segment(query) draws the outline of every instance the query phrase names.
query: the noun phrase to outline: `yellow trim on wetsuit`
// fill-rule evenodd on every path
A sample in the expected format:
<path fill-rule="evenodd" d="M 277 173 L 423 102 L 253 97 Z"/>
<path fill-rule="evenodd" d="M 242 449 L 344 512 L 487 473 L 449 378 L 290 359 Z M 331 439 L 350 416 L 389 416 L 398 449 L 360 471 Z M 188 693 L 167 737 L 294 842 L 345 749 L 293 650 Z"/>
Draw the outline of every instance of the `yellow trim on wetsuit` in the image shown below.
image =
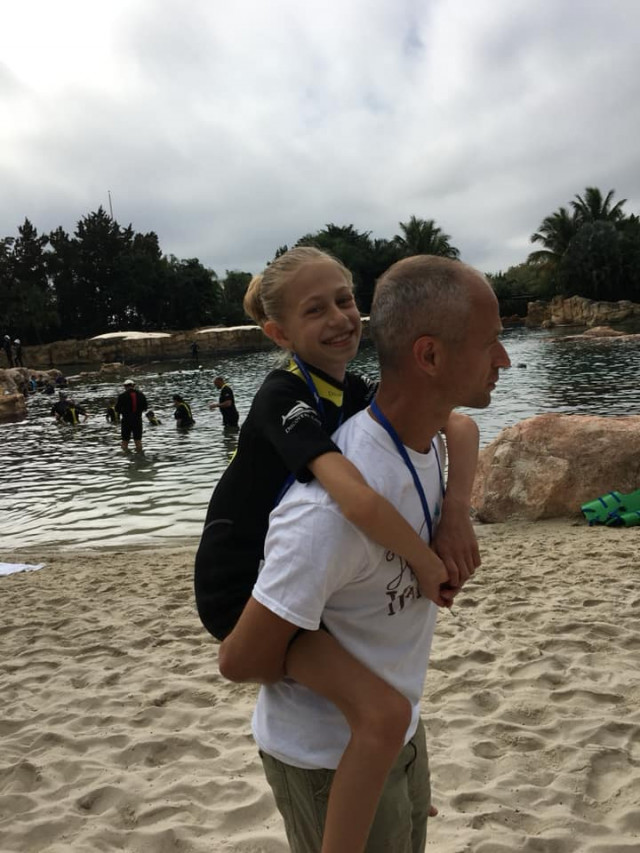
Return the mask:
<path fill-rule="evenodd" d="M 320 398 L 325 399 L 330 402 L 338 408 L 342 408 L 344 393 L 342 389 L 337 387 L 316 374 L 309 367 L 309 375 L 311 376 L 313 383 Z M 292 359 L 287 367 L 288 371 L 299 377 L 304 383 L 305 379 L 297 364 Z"/>

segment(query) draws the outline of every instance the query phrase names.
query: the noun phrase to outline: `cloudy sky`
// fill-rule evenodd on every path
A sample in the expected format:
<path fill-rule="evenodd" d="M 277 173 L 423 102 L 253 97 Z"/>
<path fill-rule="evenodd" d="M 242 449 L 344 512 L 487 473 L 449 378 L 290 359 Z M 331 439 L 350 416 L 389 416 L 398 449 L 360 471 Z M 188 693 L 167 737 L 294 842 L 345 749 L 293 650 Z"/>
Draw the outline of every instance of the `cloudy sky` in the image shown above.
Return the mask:
<path fill-rule="evenodd" d="M 411 215 L 436 221 L 469 262 L 491 273 L 525 259 L 539 221 L 591 184 L 628 200 L 626 211 L 640 213 L 640 0 L 341 0 L 109 0 L 108 4 L 81 0 L 24 0 L 4 5 L 0 29 L 0 236 L 14 236 L 26 216 L 43 232 L 61 225 L 70 232 L 82 216 L 112 201 L 113 217 L 141 232 L 156 231 L 164 254 L 197 258 L 223 276 L 226 269 L 259 270 L 279 246 L 330 223 L 350 224 L 375 236 L 391 238 Z"/>

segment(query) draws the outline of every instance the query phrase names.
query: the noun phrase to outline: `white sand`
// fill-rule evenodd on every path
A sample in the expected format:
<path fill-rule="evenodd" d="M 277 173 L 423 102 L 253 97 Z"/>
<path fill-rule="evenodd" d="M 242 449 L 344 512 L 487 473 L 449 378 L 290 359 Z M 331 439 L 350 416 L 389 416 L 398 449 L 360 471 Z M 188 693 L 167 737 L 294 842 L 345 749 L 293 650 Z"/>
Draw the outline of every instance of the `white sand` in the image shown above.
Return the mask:
<path fill-rule="evenodd" d="M 216 644 L 199 625 L 192 598 L 192 549 L 60 553 L 41 549 L 0 555 L 7 562 L 48 563 L 43 570 L 0 578 L 1 621 L 0 626 L 0 848 L 3 853 L 126 851 L 133 853 L 285 853 L 284 831 L 261 770 L 249 727 L 255 687 L 228 685 L 216 672 Z M 430 822 L 427 849 L 444 853 L 623 853 L 640 850 L 640 529 L 614 530 L 557 523 L 497 525 L 480 529 L 484 566 L 457 600 L 457 617 L 441 614 L 423 703 L 439 817 Z"/>

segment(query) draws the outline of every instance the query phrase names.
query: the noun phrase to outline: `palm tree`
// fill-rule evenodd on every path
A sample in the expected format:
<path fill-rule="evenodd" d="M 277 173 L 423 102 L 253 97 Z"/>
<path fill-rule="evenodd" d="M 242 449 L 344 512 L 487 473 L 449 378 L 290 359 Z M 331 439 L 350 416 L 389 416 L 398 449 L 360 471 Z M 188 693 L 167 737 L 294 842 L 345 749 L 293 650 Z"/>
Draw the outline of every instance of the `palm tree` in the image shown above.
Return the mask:
<path fill-rule="evenodd" d="M 423 220 L 412 215 L 408 223 L 399 222 L 399 226 L 404 235 L 397 235 L 392 239 L 403 257 L 419 254 L 427 254 L 440 256 L 453 259 L 459 259 L 460 251 L 450 243 L 451 237 L 443 232 L 440 228 L 436 226 L 434 220 Z"/>
<path fill-rule="evenodd" d="M 560 207 L 558 211 L 546 217 L 542 222 L 537 231 L 531 237 L 531 242 L 543 244 L 544 249 L 531 253 L 528 258 L 528 262 L 541 265 L 555 266 L 560 260 L 581 225 L 574 213 L 569 213 L 565 207 Z"/>
<path fill-rule="evenodd" d="M 611 203 L 615 190 L 610 190 L 604 199 L 600 190 L 595 187 L 587 187 L 583 196 L 576 195 L 576 200 L 570 202 L 576 217 L 581 223 L 600 221 L 608 221 L 618 225 L 625 217 L 622 207 L 626 203 L 626 199 L 619 201 L 612 208 Z"/>

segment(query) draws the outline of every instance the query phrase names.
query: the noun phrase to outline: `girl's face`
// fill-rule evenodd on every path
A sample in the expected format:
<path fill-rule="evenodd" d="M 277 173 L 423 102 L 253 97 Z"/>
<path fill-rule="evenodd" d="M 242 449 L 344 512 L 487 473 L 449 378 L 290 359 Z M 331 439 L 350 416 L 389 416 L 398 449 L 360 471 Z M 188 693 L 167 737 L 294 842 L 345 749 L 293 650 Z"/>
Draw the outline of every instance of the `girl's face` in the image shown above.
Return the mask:
<path fill-rule="evenodd" d="M 279 323 L 272 322 L 273 338 L 280 346 L 290 349 L 307 362 L 342 382 L 347 364 L 357 353 L 361 334 L 361 321 L 351 287 L 338 265 L 331 261 L 320 260 L 305 264 L 286 285 L 286 293 L 283 309 L 283 320 Z"/>

